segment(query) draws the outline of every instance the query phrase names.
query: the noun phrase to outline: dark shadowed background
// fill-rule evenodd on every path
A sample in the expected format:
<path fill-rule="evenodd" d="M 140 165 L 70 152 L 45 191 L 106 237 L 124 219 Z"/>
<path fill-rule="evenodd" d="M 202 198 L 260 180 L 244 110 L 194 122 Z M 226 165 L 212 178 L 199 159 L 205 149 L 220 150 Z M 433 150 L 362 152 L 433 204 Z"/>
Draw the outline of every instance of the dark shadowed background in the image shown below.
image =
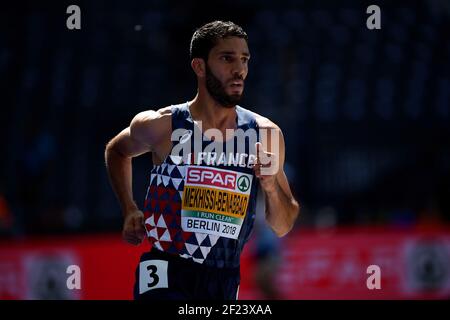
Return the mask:
<path fill-rule="evenodd" d="M 30 236 L 120 232 L 122 219 L 118 204 L 109 185 L 104 163 L 104 148 L 109 139 L 128 126 L 135 113 L 192 100 L 196 90 L 196 81 L 189 62 L 189 44 L 193 31 L 202 24 L 216 19 L 231 20 L 241 25 L 248 34 L 251 58 L 242 105 L 271 119 L 283 129 L 286 142 L 286 170 L 294 192 L 302 207 L 302 212 L 296 228 L 314 229 L 352 226 L 407 227 L 422 225 L 448 225 L 450 215 L 450 2 L 444 0 L 412 1 L 343 1 L 259 0 L 199 2 L 154 0 L 148 1 L 73 1 L 10 1 L 0 4 L 0 139 L 2 148 L 0 160 L 0 236 L 8 241 Z M 134 160 L 133 186 L 136 202 L 142 206 L 152 164 L 148 154 Z M 71 3 L 81 7 L 81 30 L 68 30 L 66 9 Z M 381 7 L 381 30 L 368 30 L 366 9 L 371 3 Z"/>

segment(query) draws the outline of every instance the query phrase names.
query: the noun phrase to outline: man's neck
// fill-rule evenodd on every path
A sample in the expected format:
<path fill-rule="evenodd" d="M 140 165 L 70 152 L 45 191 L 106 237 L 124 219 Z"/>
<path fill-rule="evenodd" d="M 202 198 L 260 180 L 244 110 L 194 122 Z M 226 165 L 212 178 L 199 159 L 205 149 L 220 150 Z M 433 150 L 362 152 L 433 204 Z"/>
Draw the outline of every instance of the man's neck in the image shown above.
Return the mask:
<path fill-rule="evenodd" d="M 199 92 L 192 101 L 189 102 L 191 115 L 195 121 L 202 121 L 202 126 L 204 130 L 211 128 L 216 128 L 222 131 L 226 129 L 235 129 L 236 125 L 236 107 L 228 108 L 219 105 L 209 94 L 202 94 Z"/>

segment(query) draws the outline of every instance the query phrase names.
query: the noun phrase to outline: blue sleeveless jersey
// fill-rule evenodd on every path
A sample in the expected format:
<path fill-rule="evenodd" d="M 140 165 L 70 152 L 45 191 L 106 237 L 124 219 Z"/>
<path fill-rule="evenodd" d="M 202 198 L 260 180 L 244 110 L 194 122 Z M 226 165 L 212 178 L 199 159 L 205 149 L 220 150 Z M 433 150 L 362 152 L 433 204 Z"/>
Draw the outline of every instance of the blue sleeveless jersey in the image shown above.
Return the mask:
<path fill-rule="evenodd" d="M 257 193 L 257 181 L 252 168 L 255 158 L 255 153 L 252 140 L 245 138 L 245 147 L 234 138 L 234 148 L 227 147 L 225 142 L 215 142 L 206 138 L 191 118 L 188 103 L 171 106 L 172 116 L 172 132 L 180 133 L 178 140 L 172 143 L 172 152 L 161 165 L 154 166 L 150 175 L 150 181 L 144 205 L 145 226 L 148 238 L 153 248 L 194 261 L 207 266 L 221 268 L 234 268 L 239 266 L 241 252 L 250 235 L 254 223 Z M 258 128 L 254 115 L 240 106 L 236 106 L 237 120 L 237 129 L 254 129 L 259 142 Z M 201 138 L 200 148 L 194 146 L 194 139 Z"/>

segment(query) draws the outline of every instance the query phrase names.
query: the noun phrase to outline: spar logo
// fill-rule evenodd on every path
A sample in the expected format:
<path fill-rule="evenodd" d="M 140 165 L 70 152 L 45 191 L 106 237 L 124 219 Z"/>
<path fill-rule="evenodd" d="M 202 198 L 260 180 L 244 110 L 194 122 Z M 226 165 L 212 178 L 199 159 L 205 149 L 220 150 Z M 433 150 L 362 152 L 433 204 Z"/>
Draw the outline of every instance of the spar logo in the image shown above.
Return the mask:
<path fill-rule="evenodd" d="M 212 186 L 229 189 L 235 191 L 237 175 L 235 172 L 225 171 L 214 169 L 208 168 L 188 167 L 187 172 L 187 177 L 186 184 L 194 184 Z"/>
<path fill-rule="evenodd" d="M 250 187 L 250 180 L 246 175 L 245 177 L 244 175 L 240 177 L 237 182 L 238 188 L 241 192 L 246 192 Z"/>

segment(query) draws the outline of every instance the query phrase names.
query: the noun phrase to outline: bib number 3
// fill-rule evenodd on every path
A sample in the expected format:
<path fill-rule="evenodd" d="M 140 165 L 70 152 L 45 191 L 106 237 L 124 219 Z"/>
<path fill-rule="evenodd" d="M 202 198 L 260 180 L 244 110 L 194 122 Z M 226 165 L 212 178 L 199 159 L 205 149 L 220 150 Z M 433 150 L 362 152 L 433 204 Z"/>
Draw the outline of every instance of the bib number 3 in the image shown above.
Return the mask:
<path fill-rule="evenodd" d="M 168 278 L 167 276 L 168 262 L 163 260 L 149 260 L 140 262 L 139 269 L 139 293 L 142 294 L 150 290 L 158 288 L 168 288 Z"/>

